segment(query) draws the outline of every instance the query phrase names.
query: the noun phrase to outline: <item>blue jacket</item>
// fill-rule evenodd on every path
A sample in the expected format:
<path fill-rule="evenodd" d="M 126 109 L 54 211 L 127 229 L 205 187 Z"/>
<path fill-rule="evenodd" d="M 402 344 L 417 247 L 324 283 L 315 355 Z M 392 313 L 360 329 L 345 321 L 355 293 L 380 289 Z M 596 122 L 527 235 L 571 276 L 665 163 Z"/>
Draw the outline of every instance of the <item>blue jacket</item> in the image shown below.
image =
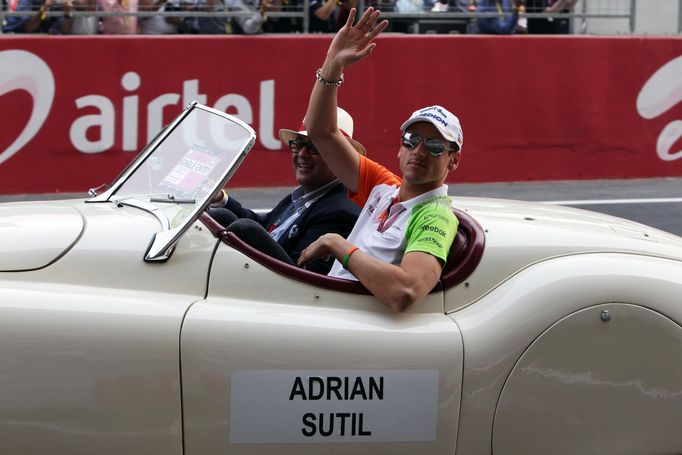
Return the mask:
<path fill-rule="evenodd" d="M 30 19 L 30 16 L 13 16 L 5 19 L 5 24 L 2 28 L 3 33 L 21 33 L 25 31 L 24 29 L 26 24 Z M 16 7 L 16 12 L 28 12 L 32 11 L 32 0 L 19 0 Z M 4 1 L 3 6 L 4 8 Z"/>
<path fill-rule="evenodd" d="M 346 238 L 351 231 L 360 212 L 360 208 L 348 198 L 348 191 L 342 183 L 338 183 L 316 202 L 302 212 L 293 224 L 281 235 L 278 242 L 289 255 L 295 264 L 304 249 L 322 235 L 326 233 L 337 233 Z M 224 206 L 240 218 L 248 218 L 257 222 L 267 230 L 282 214 L 286 213 L 292 204 L 291 194 L 280 201 L 276 207 L 266 215 L 262 216 L 244 207 L 234 198 L 230 197 Z M 320 260 L 312 262 L 306 266 L 307 270 L 326 275 L 335 261 L 333 257 L 326 261 Z"/>
<path fill-rule="evenodd" d="M 518 14 L 513 7 L 512 0 L 479 0 L 477 8 L 477 13 L 499 13 L 497 3 L 500 2 L 501 15 L 497 17 L 478 17 L 476 23 L 478 28 L 477 32 L 484 34 L 512 34 L 516 30 L 518 19 Z"/>
<path fill-rule="evenodd" d="M 5 24 L 2 28 L 3 33 L 26 33 L 25 27 L 32 17 L 38 14 L 38 10 L 43 4 L 43 0 L 19 0 L 15 12 L 32 12 L 32 14 L 25 16 L 14 16 L 6 18 Z M 64 18 L 60 16 L 55 17 L 51 16 L 40 22 L 39 26 L 33 33 L 61 34 L 61 29 Z M 54 4 L 49 10 L 53 12 L 62 12 L 64 7 L 60 4 Z"/>

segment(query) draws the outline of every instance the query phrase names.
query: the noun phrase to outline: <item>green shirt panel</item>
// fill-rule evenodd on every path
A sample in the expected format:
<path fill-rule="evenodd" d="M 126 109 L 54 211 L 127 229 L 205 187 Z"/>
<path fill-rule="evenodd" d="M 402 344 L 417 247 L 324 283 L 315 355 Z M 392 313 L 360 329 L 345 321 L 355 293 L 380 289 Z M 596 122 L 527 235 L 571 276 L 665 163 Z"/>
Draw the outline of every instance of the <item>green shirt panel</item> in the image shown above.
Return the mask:
<path fill-rule="evenodd" d="M 450 196 L 438 196 L 427 200 L 415 206 L 412 211 L 406 230 L 407 245 L 404 254 L 414 251 L 425 252 L 439 258 L 444 265 L 457 231 L 458 221 L 452 210 Z"/>

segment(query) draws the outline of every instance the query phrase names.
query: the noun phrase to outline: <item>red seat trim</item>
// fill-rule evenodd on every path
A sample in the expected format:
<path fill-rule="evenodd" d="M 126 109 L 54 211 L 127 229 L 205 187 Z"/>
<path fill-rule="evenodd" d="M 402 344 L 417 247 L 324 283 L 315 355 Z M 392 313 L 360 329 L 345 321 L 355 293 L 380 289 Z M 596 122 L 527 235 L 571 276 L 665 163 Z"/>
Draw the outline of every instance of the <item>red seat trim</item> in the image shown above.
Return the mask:
<path fill-rule="evenodd" d="M 254 248 L 245 242 L 232 232 L 227 232 L 224 227 L 218 223 L 205 212 L 199 218 L 215 236 L 253 260 L 267 268 L 275 272 L 286 276 L 318 287 L 347 293 L 360 294 L 371 294 L 362 284 L 357 281 L 348 280 L 330 277 L 309 271 L 277 260 Z"/>
<path fill-rule="evenodd" d="M 483 255 L 485 244 L 485 232 L 478 222 L 470 214 L 458 209 L 452 209 L 459 222 L 458 231 L 450 251 L 446 265 L 441 275 L 440 281 L 443 289 L 447 289 L 456 285 L 462 282 L 471 275 L 478 265 Z"/>
<path fill-rule="evenodd" d="M 371 294 L 360 282 L 325 276 L 279 261 L 250 246 L 233 233 L 228 231 L 205 212 L 200 217 L 201 222 L 217 237 L 243 254 L 267 268 L 277 273 L 321 288 L 355 294 Z M 447 262 L 439 282 L 431 292 L 442 290 L 457 285 L 463 281 L 474 271 L 482 256 L 485 244 L 485 235 L 483 230 L 473 217 L 458 209 L 453 210 L 459 221 L 458 231 L 450 251 Z"/>

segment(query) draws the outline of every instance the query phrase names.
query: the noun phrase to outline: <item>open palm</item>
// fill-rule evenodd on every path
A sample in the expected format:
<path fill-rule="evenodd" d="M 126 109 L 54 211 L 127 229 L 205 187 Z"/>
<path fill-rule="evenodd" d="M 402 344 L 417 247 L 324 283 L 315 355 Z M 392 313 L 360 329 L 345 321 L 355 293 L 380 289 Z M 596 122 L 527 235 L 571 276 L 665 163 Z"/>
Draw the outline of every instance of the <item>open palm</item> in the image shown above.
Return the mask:
<path fill-rule="evenodd" d="M 333 59 L 336 63 L 344 67 L 357 62 L 369 55 L 375 46 L 372 42 L 374 38 L 382 32 L 389 23 L 385 20 L 376 24 L 381 12 L 370 7 L 365 12 L 355 26 L 353 24 L 357 11 L 355 8 L 351 9 L 346 23 L 339 31 L 335 37 L 328 51 L 328 56 Z"/>

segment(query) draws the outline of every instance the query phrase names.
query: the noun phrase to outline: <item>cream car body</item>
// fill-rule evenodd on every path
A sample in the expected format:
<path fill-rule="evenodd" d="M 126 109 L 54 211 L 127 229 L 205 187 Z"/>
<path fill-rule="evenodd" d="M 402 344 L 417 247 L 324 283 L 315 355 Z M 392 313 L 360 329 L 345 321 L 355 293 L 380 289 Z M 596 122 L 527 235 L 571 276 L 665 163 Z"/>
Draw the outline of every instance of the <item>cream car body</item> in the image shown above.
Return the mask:
<path fill-rule="evenodd" d="M 680 453 L 682 449 L 682 274 L 682 239 L 637 223 L 562 207 L 489 199 L 454 199 L 453 204 L 479 237 L 465 249 L 478 249 L 455 280 L 445 281 L 409 312 L 396 315 L 358 287 L 281 266 L 245 248 L 202 213 L 212 193 L 223 186 L 253 143 L 253 132 L 240 122 L 202 106 L 191 105 L 106 192 L 88 200 L 2 204 L 0 210 L 0 437 L 7 453 L 296 454 L 331 452 L 360 454 L 583 453 Z M 231 136 L 231 145 L 190 198 L 184 189 L 171 197 L 127 195 L 125 181 L 159 172 L 163 182 L 190 152 L 166 156 L 174 134 L 188 126 L 197 110 L 215 116 L 243 133 Z M 201 150 L 215 150 L 224 138 L 222 126 L 212 132 L 215 144 L 202 142 Z"/>

